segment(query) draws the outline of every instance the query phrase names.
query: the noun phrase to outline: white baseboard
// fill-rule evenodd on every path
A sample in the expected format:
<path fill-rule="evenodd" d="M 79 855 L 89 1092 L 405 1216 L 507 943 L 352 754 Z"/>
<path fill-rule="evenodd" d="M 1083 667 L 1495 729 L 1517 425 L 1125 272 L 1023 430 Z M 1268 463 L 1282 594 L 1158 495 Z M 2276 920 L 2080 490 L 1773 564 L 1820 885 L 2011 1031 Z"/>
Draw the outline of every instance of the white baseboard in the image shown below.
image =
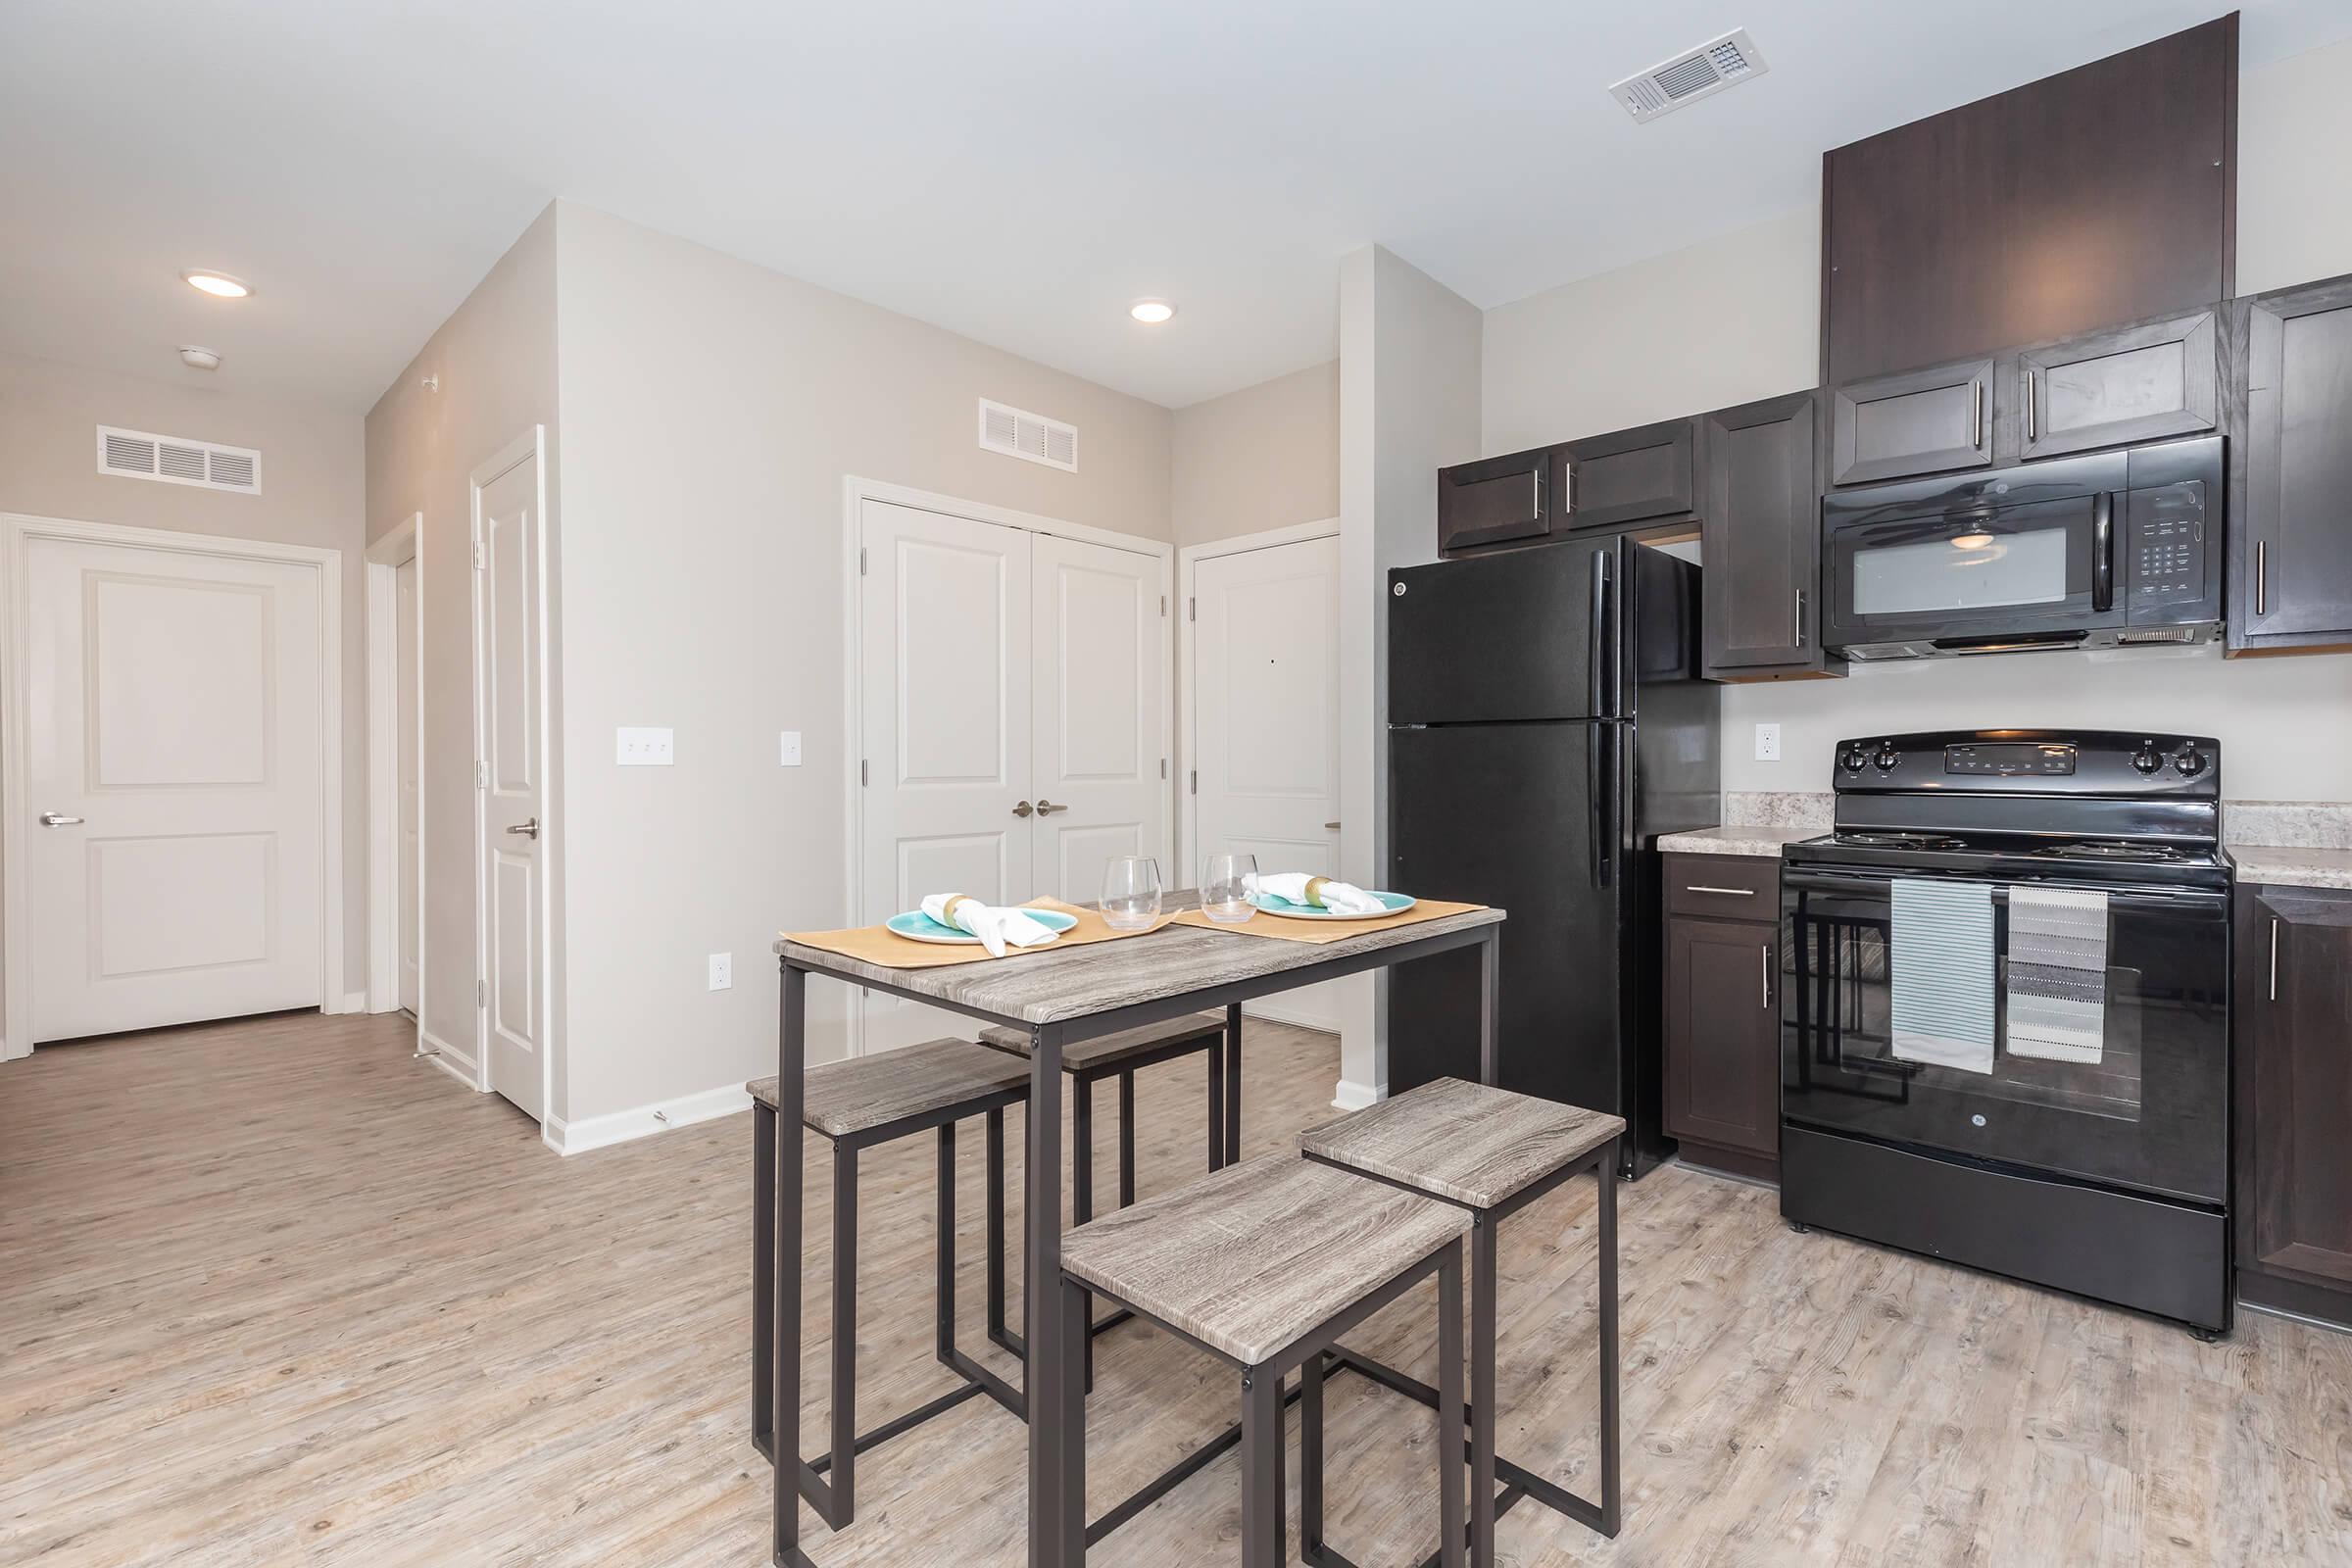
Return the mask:
<path fill-rule="evenodd" d="M 1332 1104 L 1334 1108 L 1348 1111 L 1364 1108 L 1386 1098 L 1385 1086 L 1376 1088 L 1343 1079 L 1338 1082 Z"/>
<path fill-rule="evenodd" d="M 468 1089 L 478 1091 L 480 1087 L 478 1067 L 471 1054 L 458 1049 L 419 1025 L 419 1041 L 426 1049 L 425 1059 L 457 1079 Z"/>
<path fill-rule="evenodd" d="M 549 1115 L 543 1126 L 543 1141 L 560 1154 L 571 1155 L 749 1109 L 752 1099 L 740 1082 L 627 1110 L 570 1122 Z"/>
<path fill-rule="evenodd" d="M 1260 1019 L 1336 1035 L 1341 1029 L 1340 1021 L 1334 1017 L 1310 1011 L 1294 1009 L 1278 1004 L 1255 1003 L 1245 1004 L 1246 1018 Z"/>

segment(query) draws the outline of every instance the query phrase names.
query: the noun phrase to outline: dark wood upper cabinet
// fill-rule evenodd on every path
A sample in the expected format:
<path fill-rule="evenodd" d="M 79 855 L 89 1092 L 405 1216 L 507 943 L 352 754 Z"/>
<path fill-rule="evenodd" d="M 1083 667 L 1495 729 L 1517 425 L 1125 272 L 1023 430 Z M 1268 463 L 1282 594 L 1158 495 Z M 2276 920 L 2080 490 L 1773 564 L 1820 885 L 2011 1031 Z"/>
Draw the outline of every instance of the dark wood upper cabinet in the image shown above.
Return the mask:
<path fill-rule="evenodd" d="M 1841 671 L 1842 662 L 1826 661 L 1818 630 L 1819 537 L 1818 394 L 1809 391 L 1712 413 L 1699 421 L 1704 475 L 1698 499 L 1701 531 L 1703 672 L 1711 678 L 1736 679 Z"/>
<path fill-rule="evenodd" d="M 1555 480 L 1562 498 L 1563 525 L 1571 529 L 1620 527 L 1636 523 L 1687 520 L 1693 514 L 1695 419 L 1684 418 L 1572 441 L 1561 447 L 1555 460 Z"/>
<path fill-rule="evenodd" d="M 1825 383 L 1834 386 L 1912 367 L 1958 361 L 2014 344 L 2055 341 L 2116 323 L 2195 310 L 2233 293 L 2238 22 L 2235 14 L 2094 63 L 1831 151 L 1824 156 L 1823 367 Z"/>
<path fill-rule="evenodd" d="M 2230 611 L 2229 642 L 2232 651 L 2352 646 L 2352 275 L 2256 297 L 2238 304 L 2245 397 L 2244 429 L 2230 449 Z"/>
<path fill-rule="evenodd" d="M 2352 1160 L 2344 1156 L 2345 1130 L 2352 1125 L 2352 895 L 2279 887 L 2238 890 L 2234 1015 L 2237 1099 L 2236 1244 L 2238 1267 L 2327 1291 L 2352 1292 Z"/>
<path fill-rule="evenodd" d="M 1554 532 L 1553 449 L 1542 449 L 1454 466 L 1439 471 L 1439 545 L 1444 553 L 1484 545 L 1541 539 Z"/>
<path fill-rule="evenodd" d="M 2208 432 L 2218 425 L 2221 374 L 2215 311 L 2208 309 L 2130 327 L 2094 333 L 2018 352 L 2000 390 L 2016 400 L 2015 416 L 2001 418 L 2000 427 L 2016 431 L 2018 457 L 2028 460 L 2076 453 L 2102 447 Z"/>
<path fill-rule="evenodd" d="M 1994 459 L 1994 361 L 1986 358 L 1883 375 L 1838 386 L 1832 393 L 1830 478 L 1832 485 L 1862 484 L 1989 465 Z"/>

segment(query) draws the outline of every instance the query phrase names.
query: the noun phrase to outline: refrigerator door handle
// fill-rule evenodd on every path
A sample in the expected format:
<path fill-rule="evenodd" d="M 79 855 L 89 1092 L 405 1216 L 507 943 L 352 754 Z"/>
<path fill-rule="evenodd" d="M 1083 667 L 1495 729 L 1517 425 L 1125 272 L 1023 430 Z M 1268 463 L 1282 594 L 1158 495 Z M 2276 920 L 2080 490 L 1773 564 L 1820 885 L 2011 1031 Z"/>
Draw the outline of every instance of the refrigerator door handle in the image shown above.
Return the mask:
<path fill-rule="evenodd" d="M 1602 820 L 1603 816 L 1601 756 L 1606 726 L 1594 726 L 1588 745 L 1587 791 L 1588 861 L 1593 888 L 1605 887 L 1604 873 L 1605 854 L 1603 847 Z"/>
<path fill-rule="evenodd" d="M 1610 716 L 1605 705 L 1608 695 L 1604 680 L 1604 662 L 1607 646 L 1604 628 L 1608 619 L 1611 582 L 1610 558 L 1608 551 L 1595 551 L 1592 558 L 1591 602 L 1588 634 L 1590 709 L 1594 717 Z"/>
<path fill-rule="evenodd" d="M 1618 786 L 1617 730 L 1615 725 L 1604 724 L 1595 726 L 1590 750 L 1589 809 L 1593 850 L 1592 858 L 1594 887 L 1605 889 L 1613 885 L 1617 841 L 1617 824 L 1613 807 Z"/>

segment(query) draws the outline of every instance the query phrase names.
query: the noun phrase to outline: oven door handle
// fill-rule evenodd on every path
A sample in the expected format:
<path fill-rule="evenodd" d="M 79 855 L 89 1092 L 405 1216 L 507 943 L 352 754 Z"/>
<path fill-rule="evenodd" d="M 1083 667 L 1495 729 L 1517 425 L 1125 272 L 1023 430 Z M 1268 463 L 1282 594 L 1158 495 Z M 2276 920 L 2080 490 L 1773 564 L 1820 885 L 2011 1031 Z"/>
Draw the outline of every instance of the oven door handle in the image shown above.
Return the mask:
<path fill-rule="evenodd" d="M 2112 491 L 2100 491 L 2093 499 L 2092 544 L 2093 548 L 2092 608 L 2094 612 L 2104 612 L 2113 610 L 2115 573 L 2115 547 L 2113 517 L 2115 496 Z"/>

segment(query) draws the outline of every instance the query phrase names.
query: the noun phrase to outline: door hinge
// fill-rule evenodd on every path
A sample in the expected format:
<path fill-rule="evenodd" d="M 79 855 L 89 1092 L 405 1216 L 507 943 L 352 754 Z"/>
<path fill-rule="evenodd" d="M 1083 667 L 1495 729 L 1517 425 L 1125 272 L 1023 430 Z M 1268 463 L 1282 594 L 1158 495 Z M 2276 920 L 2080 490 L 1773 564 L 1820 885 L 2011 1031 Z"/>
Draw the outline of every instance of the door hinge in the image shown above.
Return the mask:
<path fill-rule="evenodd" d="M 1164 781 L 1168 775 L 1167 760 L 1163 758 L 1160 761 L 1159 766 L 1159 777 Z"/>
<path fill-rule="evenodd" d="M 486 760 L 477 760 L 474 765 L 474 779 L 476 790 L 487 789 L 487 771 Z"/>
<path fill-rule="evenodd" d="M 858 567 L 860 576 L 866 575 L 868 571 L 868 561 L 866 548 L 861 546 L 858 551 Z"/>
<path fill-rule="evenodd" d="M 1188 601 L 1188 620 L 1197 622 L 1197 597 L 1190 597 Z"/>
<path fill-rule="evenodd" d="M 476 1002 L 477 1009 L 486 1006 L 486 982 L 477 978 L 476 991 Z"/>
<path fill-rule="evenodd" d="M 1198 768 L 1190 770 L 1189 778 L 1189 792 L 1194 795 L 1198 795 Z"/>
<path fill-rule="evenodd" d="M 1159 598 L 1159 610 L 1160 615 L 1164 618 L 1167 612 L 1167 596 L 1163 594 Z"/>
<path fill-rule="evenodd" d="M 486 547 L 482 541 L 476 540 L 472 544 L 472 565 L 475 570 L 486 570 Z"/>
<path fill-rule="evenodd" d="M 869 762 L 861 758 L 859 765 L 859 781 L 861 786 L 867 786 L 870 782 Z"/>

